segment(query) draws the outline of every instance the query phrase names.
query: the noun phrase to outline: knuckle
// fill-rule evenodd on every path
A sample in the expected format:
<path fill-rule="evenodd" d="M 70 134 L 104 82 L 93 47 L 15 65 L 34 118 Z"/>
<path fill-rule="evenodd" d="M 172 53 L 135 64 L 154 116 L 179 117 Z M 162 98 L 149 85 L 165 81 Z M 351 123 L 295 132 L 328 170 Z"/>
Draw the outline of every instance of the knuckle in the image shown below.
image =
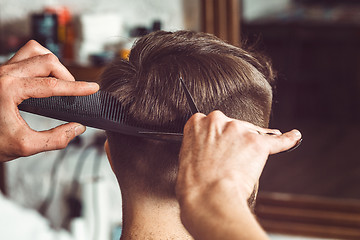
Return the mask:
<path fill-rule="evenodd" d="M 224 132 L 225 132 L 234 136 L 240 136 L 248 133 L 247 129 L 237 120 L 234 120 L 227 122 L 225 128 Z"/>
<path fill-rule="evenodd" d="M 26 51 L 32 55 L 41 55 L 47 52 L 48 51 L 44 51 L 44 47 L 41 44 L 34 40 L 29 40 L 25 46 L 26 50 Z"/>
<path fill-rule="evenodd" d="M 231 121 L 227 123 L 227 127 L 232 131 L 241 132 L 244 130 L 240 123 L 237 121 Z"/>
<path fill-rule="evenodd" d="M 220 119 L 224 117 L 224 114 L 220 111 L 218 110 L 216 110 L 212 112 L 208 115 L 208 117 L 210 120 L 214 120 L 215 121 Z"/>
<path fill-rule="evenodd" d="M 248 142 L 253 144 L 254 145 L 260 145 L 260 140 L 258 134 L 255 134 L 251 132 L 247 131 L 245 132 L 243 132 L 243 138 Z"/>
<path fill-rule="evenodd" d="M 1 66 L 0 67 L 0 76 L 7 75 L 8 75 L 11 70 L 11 66 L 10 64 L 8 65 L 9 64 L 5 64 Z"/>
<path fill-rule="evenodd" d="M 193 115 L 192 115 L 190 119 L 189 119 L 185 125 L 184 130 L 185 131 L 189 130 L 190 129 L 195 125 L 197 125 L 198 122 L 202 119 L 203 119 L 204 116 L 202 114 L 198 113 L 197 113 Z"/>
<path fill-rule="evenodd" d="M 36 56 L 40 55 L 52 54 L 51 51 L 41 45 L 41 44 L 34 40 L 29 40 L 22 49 L 24 49 L 29 55 L 30 56 Z"/>
<path fill-rule="evenodd" d="M 11 76 L 7 75 L 1 75 L 1 69 L 0 72 L 0 89 L 1 95 L 2 95 L 8 91 L 10 90 L 8 89 L 12 86 L 13 78 Z"/>
<path fill-rule="evenodd" d="M 67 130 L 63 135 L 62 133 L 58 139 L 57 137 L 57 140 L 56 145 L 57 149 L 62 149 L 66 148 L 68 144 L 71 140 L 73 138 L 74 134 L 71 130 Z"/>
<path fill-rule="evenodd" d="M 24 157 L 31 155 L 32 151 L 31 153 L 32 148 L 29 141 L 26 140 L 26 138 L 22 138 L 19 142 L 18 140 L 17 149 L 18 155 Z"/>
<path fill-rule="evenodd" d="M 45 85 L 51 88 L 55 88 L 57 86 L 58 82 L 59 81 L 55 78 L 51 77 L 47 78 L 45 78 L 44 81 Z"/>
<path fill-rule="evenodd" d="M 52 53 L 48 53 L 48 54 L 43 55 L 46 61 L 51 65 L 55 65 L 59 63 L 59 59 Z"/>
<path fill-rule="evenodd" d="M 202 118 L 203 120 L 203 115 L 199 113 L 197 113 L 193 115 L 190 119 L 191 124 L 192 123 L 195 123 L 201 120 Z"/>
<path fill-rule="evenodd" d="M 256 138 L 258 134 L 254 134 L 254 132 L 249 129 L 252 129 L 251 125 L 248 124 L 252 124 L 251 123 L 240 121 L 242 120 L 235 120 L 237 119 L 227 122 L 227 126 L 226 126 L 229 131 L 239 135 L 244 134 L 248 137 L 251 138 Z"/>
<path fill-rule="evenodd" d="M 223 119 L 223 113 L 217 110 L 212 112 L 207 116 L 207 118 L 209 121 L 209 126 L 215 126 L 221 123 Z"/>
<path fill-rule="evenodd" d="M 29 40 L 25 45 L 25 47 L 29 47 L 31 49 L 38 48 L 36 47 L 41 46 L 37 41 L 33 40 Z"/>

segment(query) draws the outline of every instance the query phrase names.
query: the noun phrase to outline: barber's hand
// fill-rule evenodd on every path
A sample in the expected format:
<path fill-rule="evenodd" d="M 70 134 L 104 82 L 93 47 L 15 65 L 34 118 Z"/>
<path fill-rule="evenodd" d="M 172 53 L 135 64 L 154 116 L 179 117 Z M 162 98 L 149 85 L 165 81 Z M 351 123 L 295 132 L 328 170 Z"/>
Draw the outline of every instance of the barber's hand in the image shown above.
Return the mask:
<path fill-rule="evenodd" d="M 65 148 L 72 139 L 85 131 L 85 127 L 77 123 L 68 123 L 47 131 L 38 132 L 31 129 L 22 118 L 19 113 L 17 106 L 24 100 L 31 97 L 39 98 L 53 96 L 75 96 L 88 95 L 96 92 L 100 88 L 96 83 L 76 82 L 74 78 L 68 71 L 50 51 L 43 47 L 35 41 L 30 41 L 22 48 L 6 63 L 0 67 L 0 161 L 6 161 L 14 159 L 18 157 L 32 155 L 44 151 L 59 149 Z"/>
<path fill-rule="evenodd" d="M 269 154 L 275 154 L 290 149 L 302 138 L 300 132 L 296 130 L 282 134 L 277 130 L 264 129 L 249 123 L 229 118 L 219 111 L 215 111 L 206 116 L 202 114 L 195 114 L 187 123 L 184 130 L 184 136 L 179 161 L 179 170 L 176 189 L 177 197 L 180 204 L 182 222 L 189 232 L 197 239 L 266 239 L 266 236 L 252 216 L 247 204 L 247 200 L 252 192 L 255 185 L 259 179 Z M 237 236 L 234 232 L 239 231 Z M 270 132 L 272 135 L 265 134 Z"/>

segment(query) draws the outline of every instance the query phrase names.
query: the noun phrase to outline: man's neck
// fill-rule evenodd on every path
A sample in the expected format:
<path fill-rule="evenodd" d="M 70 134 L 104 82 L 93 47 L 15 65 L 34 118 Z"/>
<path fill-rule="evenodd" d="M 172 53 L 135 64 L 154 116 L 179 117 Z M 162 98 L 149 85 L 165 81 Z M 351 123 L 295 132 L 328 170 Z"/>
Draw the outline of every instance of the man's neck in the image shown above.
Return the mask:
<path fill-rule="evenodd" d="M 162 240 L 169 239 L 173 240 L 180 239 L 182 240 L 187 239 L 192 239 L 189 234 L 183 226 L 181 222 L 178 202 L 174 199 L 159 199 L 146 196 L 135 195 L 129 196 L 123 194 L 123 232 L 121 240 L 135 240 L 139 239 L 144 240 L 157 239 Z"/>

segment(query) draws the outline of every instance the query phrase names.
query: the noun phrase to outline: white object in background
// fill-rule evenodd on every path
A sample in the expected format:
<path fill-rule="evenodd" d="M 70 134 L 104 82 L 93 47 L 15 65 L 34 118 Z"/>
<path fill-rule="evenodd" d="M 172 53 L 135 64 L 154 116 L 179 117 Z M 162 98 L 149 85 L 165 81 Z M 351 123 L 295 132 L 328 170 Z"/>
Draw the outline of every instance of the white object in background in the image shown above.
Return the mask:
<path fill-rule="evenodd" d="M 290 0 L 270 0 L 272 1 L 264 0 L 244 0 L 243 3 L 243 16 L 245 21 L 252 21 L 263 17 L 272 14 L 280 12 L 285 10 L 291 5 L 292 1 Z"/>
<path fill-rule="evenodd" d="M 274 234 L 270 234 L 269 236 L 271 240 L 327 240 L 323 238 L 319 239 L 321 238 L 302 237 L 298 236 L 282 235 Z M 330 240 L 337 240 L 335 239 L 327 239 Z"/>
<path fill-rule="evenodd" d="M 48 240 L 75 240 L 75 238 L 65 231 L 56 231 L 50 227 L 48 220 L 44 218 L 40 215 L 36 211 L 22 207 L 12 202 L 6 198 L 0 193 L 0 240 L 21 240 L 25 239 Z M 79 240 L 85 240 L 83 239 L 76 239 Z"/>
<path fill-rule="evenodd" d="M 70 228 L 71 232 L 75 239 L 79 240 L 81 239 L 85 240 L 87 239 L 91 239 L 89 235 L 89 232 L 87 231 L 84 218 L 76 218 L 72 220 L 70 224 Z"/>
<path fill-rule="evenodd" d="M 82 40 L 90 41 L 109 42 L 113 43 L 115 39 L 123 34 L 122 19 L 119 14 L 103 13 L 104 14 L 100 13 L 96 14 L 84 14 L 80 16 L 81 32 L 81 36 Z"/>
<path fill-rule="evenodd" d="M 110 239 L 111 233 L 111 224 L 109 220 L 109 202 L 107 189 L 106 182 L 101 178 L 97 179 L 93 179 L 83 184 L 82 185 L 83 214 L 86 222 L 86 227 L 90 235 L 90 239 L 103 240 Z M 101 159 L 95 159 L 100 160 Z"/>
<path fill-rule="evenodd" d="M 43 202 L 47 195 L 51 186 L 50 177 L 51 170 L 55 159 L 60 153 L 60 151 L 50 151 L 22 159 L 11 161 L 6 163 L 6 179 L 8 192 L 11 200 L 24 207 L 36 209 Z M 84 134 L 81 135 L 82 143 L 80 148 L 73 146 L 69 146 L 65 158 L 57 172 L 57 186 L 54 201 L 50 204 L 47 216 L 50 220 L 50 225 L 56 228 L 60 227 L 67 212 L 65 208 L 66 204 L 65 201 L 68 191 L 68 187 L 72 184 L 75 167 L 79 161 L 85 161 L 81 174 L 76 179 L 81 183 L 88 182 L 93 174 L 93 160 L 97 154 L 95 149 L 90 149 L 89 156 L 85 159 L 79 160 L 79 158 L 86 147 L 94 142 L 94 137 L 103 131 L 88 127 Z M 105 153 L 102 153 L 100 161 L 101 161 L 99 174 L 106 185 L 106 193 L 102 194 L 109 200 L 104 205 L 111 210 L 107 218 L 106 222 L 110 222 L 108 227 L 121 224 L 122 215 L 121 200 L 121 196 L 117 180 L 111 169 Z M 49 129 L 64 123 L 64 122 L 24 112 L 20 113 L 27 123 L 28 122 L 31 128 L 39 131 Z M 6 231 L 15 231 L 16 226 Z M 0 224 L 0 232 L 3 228 Z M 2 213 L 0 208 L 0 219 Z M 89 231 L 92 229 L 85 229 Z M 0 237 L 0 240 L 4 239 Z"/>
<path fill-rule="evenodd" d="M 89 54 L 99 53 L 104 51 L 104 46 L 110 44 L 114 44 L 118 43 L 123 40 L 124 34 L 124 30 L 122 18 L 119 14 L 106 13 L 99 13 L 95 14 L 84 14 L 79 16 L 79 38 L 77 44 L 77 61 L 81 64 L 85 65 L 89 63 Z"/>

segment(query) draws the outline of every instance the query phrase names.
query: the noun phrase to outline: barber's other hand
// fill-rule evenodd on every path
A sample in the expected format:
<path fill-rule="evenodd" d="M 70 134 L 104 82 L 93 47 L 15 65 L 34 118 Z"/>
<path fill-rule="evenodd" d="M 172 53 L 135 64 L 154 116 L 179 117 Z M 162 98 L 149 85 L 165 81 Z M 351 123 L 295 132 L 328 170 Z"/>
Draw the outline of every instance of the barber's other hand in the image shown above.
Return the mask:
<path fill-rule="evenodd" d="M 6 63 L 0 67 L 0 161 L 6 161 L 14 159 L 18 157 L 32 155 L 40 152 L 65 148 L 72 139 L 85 131 L 85 127 L 77 123 L 68 123 L 47 131 L 38 132 L 31 129 L 22 118 L 19 113 L 17 106 L 24 100 L 31 97 L 39 98 L 53 96 L 75 96 L 88 95 L 96 92 L 100 88 L 96 83 L 76 82 L 74 78 L 69 72 L 50 51 L 43 47 L 35 41 L 31 40 L 23 47 Z"/>
<path fill-rule="evenodd" d="M 177 197 L 180 204 L 182 222 L 189 232 L 197 239 L 242 239 L 266 239 L 266 236 L 256 222 L 247 206 L 247 200 L 252 192 L 255 185 L 258 181 L 269 154 L 273 154 L 290 149 L 300 140 L 301 136 L 300 132 L 296 130 L 282 134 L 277 130 L 264 129 L 249 123 L 229 118 L 219 111 L 214 111 L 207 116 L 200 114 L 195 114 L 187 123 L 184 130 L 184 136 L 179 161 L 179 170 L 176 189 Z M 243 235 L 232 235 L 234 229 L 239 229 Z M 272 133 L 271 136 L 265 133 Z"/>

